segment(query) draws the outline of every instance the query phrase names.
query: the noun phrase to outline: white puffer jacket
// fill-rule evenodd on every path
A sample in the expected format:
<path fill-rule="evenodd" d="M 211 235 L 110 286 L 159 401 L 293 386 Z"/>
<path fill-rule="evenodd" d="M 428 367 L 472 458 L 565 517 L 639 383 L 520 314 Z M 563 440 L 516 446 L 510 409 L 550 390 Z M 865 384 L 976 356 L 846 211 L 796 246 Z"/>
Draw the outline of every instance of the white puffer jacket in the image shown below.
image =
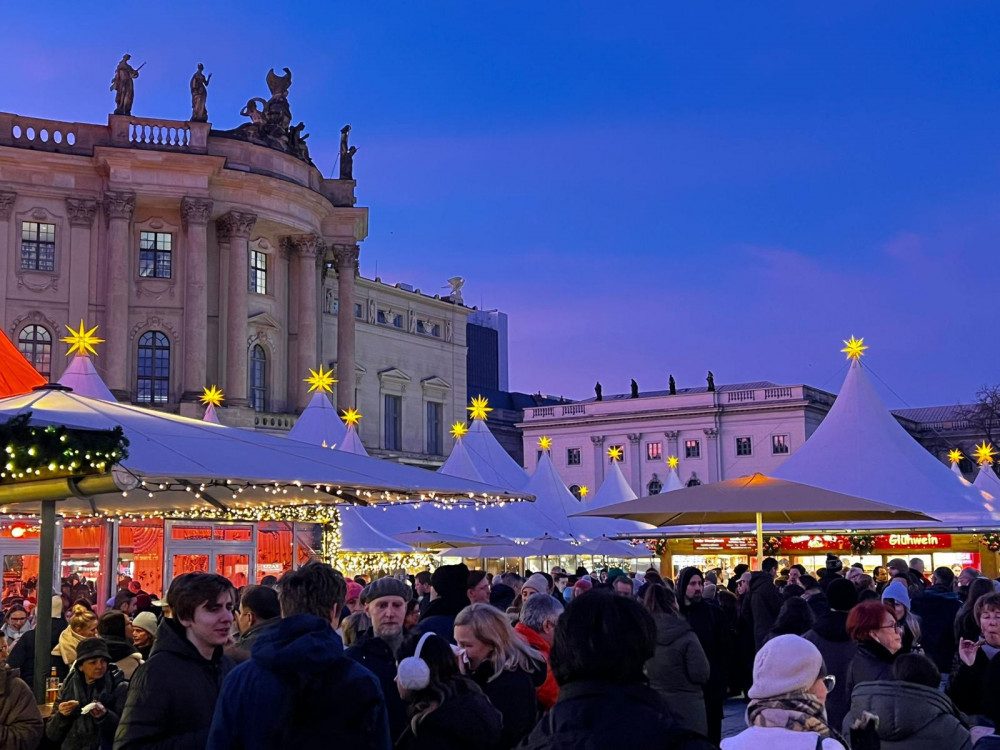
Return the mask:
<path fill-rule="evenodd" d="M 828 738 L 819 743 L 821 737 L 813 732 L 797 732 L 782 728 L 749 727 L 738 735 L 721 741 L 721 750 L 760 750 L 764 747 L 768 750 L 846 750 L 845 746 L 835 739 Z"/>

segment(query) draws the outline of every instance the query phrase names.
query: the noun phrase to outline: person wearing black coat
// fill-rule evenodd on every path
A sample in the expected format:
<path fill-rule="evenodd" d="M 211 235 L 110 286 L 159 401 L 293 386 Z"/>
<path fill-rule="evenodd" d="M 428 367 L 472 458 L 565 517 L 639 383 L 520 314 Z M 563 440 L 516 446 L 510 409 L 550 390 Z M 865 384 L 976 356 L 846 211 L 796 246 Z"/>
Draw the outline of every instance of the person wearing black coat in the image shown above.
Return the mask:
<path fill-rule="evenodd" d="M 402 732 L 406 722 L 406 707 L 396 688 L 397 659 L 392 647 L 386 640 L 372 633 L 369 637 L 364 638 L 347 648 L 344 653 L 346 657 L 355 661 L 375 675 L 381 686 L 385 699 L 391 738 L 396 738 Z"/>
<path fill-rule="evenodd" d="M 214 709 L 223 680 L 233 666 L 231 660 L 222 653 L 233 621 L 232 586 L 228 580 L 218 574 L 186 573 L 174 579 L 166 596 L 175 618 L 164 618 L 159 625 L 149 661 L 138 668 L 132 678 L 125 706 L 115 739 L 114 750 L 200 750 L 206 746 Z"/>
<path fill-rule="evenodd" d="M 1000 726 L 1000 658 L 996 658 L 1000 651 L 1000 593 L 991 593 L 980 598 L 976 605 L 982 636 L 980 641 L 961 640 L 959 644 L 957 666 L 949 686 L 949 693 L 956 706 L 965 713 L 982 715 L 993 721 L 995 725 Z"/>
<path fill-rule="evenodd" d="M 605 750 L 617 748 L 632 750 L 710 750 L 715 746 L 699 735 L 678 729 L 663 698 L 647 685 L 643 669 L 647 661 L 655 655 L 657 628 L 652 617 L 633 599 L 599 591 L 591 591 L 573 598 L 557 623 L 551 655 L 551 665 L 560 689 L 557 703 L 539 722 L 520 746 L 518 750 Z"/>
<path fill-rule="evenodd" d="M 857 602 L 857 590 L 852 582 L 841 579 L 831 583 L 827 591 L 830 607 L 816 618 L 811 630 L 807 631 L 802 637 L 813 643 L 822 655 L 827 673 L 837 678 L 834 688 L 828 692 L 825 703 L 829 726 L 839 729 L 851 705 L 851 695 L 848 689 L 848 669 L 857 652 L 857 643 L 851 640 L 846 629 L 848 614 Z"/>
<path fill-rule="evenodd" d="M 771 631 L 783 603 L 781 593 L 774 584 L 778 568 L 778 563 L 776 559 L 769 557 L 762 562 L 762 570 L 752 573 L 747 594 L 750 606 L 750 616 L 753 624 L 755 648 L 758 652 Z"/>
<path fill-rule="evenodd" d="M 702 599 L 703 574 L 697 568 L 687 567 L 680 571 L 676 590 L 680 611 L 694 631 L 708 659 L 710 667 L 710 677 L 703 687 L 709 740 L 717 743 L 721 741 L 721 725 L 723 717 L 723 706 L 726 695 L 730 657 L 730 640 L 725 615 L 718 605 L 705 603 Z M 775 588 L 775 594 L 781 599 Z"/>
<path fill-rule="evenodd" d="M 469 574 L 467 566 L 463 564 L 439 566 L 431 575 L 431 598 L 428 606 L 421 614 L 419 623 L 415 629 L 417 633 L 433 632 L 454 644 L 454 624 L 456 615 L 470 603 L 466 592 Z"/>
<path fill-rule="evenodd" d="M 46 726 L 45 737 L 62 750 L 97 750 L 101 748 L 110 748 L 125 704 L 128 683 L 121 672 L 111 662 L 106 643 L 100 638 L 88 638 L 80 642 L 77 651 L 77 658 L 57 698 L 54 711 Z M 83 709 L 93 702 L 100 703 L 104 710 L 94 709 L 84 714 Z"/>
<path fill-rule="evenodd" d="M 547 674 L 547 669 L 544 661 L 536 662 L 532 671 L 522 669 L 504 670 L 494 677 L 494 669 L 492 661 L 486 659 L 477 669 L 471 672 L 469 676 L 478 686 L 502 716 L 503 722 L 500 747 L 505 748 L 513 747 L 515 743 L 528 733 L 537 720 L 538 708 L 535 696 L 538 688 L 543 685 Z"/>
<path fill-rule="evenodd" d="M 938 567 L 933 574 L 933 584 L 923 592 L 923 595 L 912 600 L 912 612 L 920 619 L 921 643 L 927 656 L 932 659 L 940 671 L 946 675 L 950 670 L 957 647 L 954 632 L 954 622 L 961 605 L 958 594 L 953 591 L 954 573 L 948 567 Z"/>
<path fill-rule="evenodd" d="M 19 670 L 20 676 L 29 686 L 33 685 L 36 629 L 32 629 L 21 636 L 11 650 L 7 659 L 8 666 Z M 52 612 L 50 644 L 48 648 L 50 653 L 58 644 L 60 636 L 68 625 L 62 614 L 62 596 L 52 596 Z M 57 675 L 61 681 L 66 679 L 69 669 L 62 659 L 56 658 L 51 660 L 51 665 L 56 667 Z"/>

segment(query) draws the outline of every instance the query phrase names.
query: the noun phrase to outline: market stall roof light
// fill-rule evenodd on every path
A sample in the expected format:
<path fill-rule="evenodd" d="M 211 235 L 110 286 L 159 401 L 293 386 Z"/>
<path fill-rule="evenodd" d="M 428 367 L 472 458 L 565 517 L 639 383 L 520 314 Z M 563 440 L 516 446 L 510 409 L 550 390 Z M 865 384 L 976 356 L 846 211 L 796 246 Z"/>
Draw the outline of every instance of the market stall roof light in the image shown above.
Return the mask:
<path fill-rule="evenodd" d="M 864 351 L 870 347 L 863 345 L 864 338 L 857 339 L 852 335 L 849 340 L 844 340 L 845 347 L 839 351 L 846 353 L 847 359 L 857 361 L 864 355 Z"/>
<path fill-rule="evenodd" d="M 676 469 L 679 465 L 679 460 L 677 456 L 669 456 L 667 460 L 668 467 L 671 469 Z"/>
<path fill-rule="evenodd" d="M 951 449 L 948 454 L 949 461 L 953 464 L 959 463 L 964 457 L 963 453 L 958 449 Z"/>
<path fill-rule="evenodd" d="M 981 444 L 976 446 L 974 455 L 977 461 L 980 466 L 988 465 L 992 465 L 997 452 L 991 444 L 989 444 L 984 440 Z"/>
<path fill-rule="evenodd" d="M 608 449 L 607 454 L 609 458 L 615 461 L 622 461 L 623 455 L 623 449 L 619 446 L 612 446 Z"/>
<path fill-rule="evenodd" d="M 320 391 L 332 393 L 332 386 L 338 382 L 333 376 L 333 370 L 324 370 L 322 363 L 317 370 L 309 369 L 310 376 L 303 380 L 310 386 L 308 392 Z"/>
<path fill-rule="evenodd" d="M 468 426 L 464 422 L 458 421 L 452 425 L 450 432 L 453 438 L 458 439 L 462 438 L 468 431 Z"/>
<path fill-rule="evenodd" d="M 466 408 L 470 413 L 470 418 L 474 420 L 477 419 L 486 420 L 488 412 L 494 410 L 488 406 L 488 399 L 482 396 L 472 398 L 471 405 Z"/>
<path fill-rule="evenodd" d="M 590 492 L 589 488 L 585 485 L 580 487 L 579 491 L 581 499 L 586 498 Z"/>
<path fill-rule="evenodd" d="M 542 450 L 546 450 L 546 451 L 551 449 L 552 441 L 549 437 L 545 436 L 541 436 L 538 441 L 538 447 Z"/>
<path fill-rule="evenodd" d="M 361 421 L 362 416 L 358 410 L 354 408 L 350 408 L 345 410 L 341 418 L 345 425 L 349 427 L 356 426 Z"/>
<path fill-rule="evenodd" d="M 203 394 L 200 398 L 200 401 L 207 406 L 221 407 L 224 396 L 223 391 L 214 385 L 203 389 Z"/>
<path fill-rule="evenodd" d="M 69 356 L 77 352 L 84 356 L 91 354 L 97 357 L 96 344 L 104 343 L 103 339 L 97 337 L 95 334 L 99 326 L 95 326 L 87 330 L 83 320 L 81 318 L 79 330 L 75 330 L 69 325 L 65 326 L 69 332 L 69 335 L 59 340 L 70 345 L 66 355 Z"/>

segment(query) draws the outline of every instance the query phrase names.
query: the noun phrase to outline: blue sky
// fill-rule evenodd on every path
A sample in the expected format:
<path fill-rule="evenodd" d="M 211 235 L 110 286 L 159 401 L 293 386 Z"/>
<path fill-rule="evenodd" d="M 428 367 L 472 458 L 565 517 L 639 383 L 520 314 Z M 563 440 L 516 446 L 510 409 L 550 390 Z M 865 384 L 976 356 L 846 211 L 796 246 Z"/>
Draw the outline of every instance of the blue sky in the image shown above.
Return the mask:
<path fill-rule="evenodd" d="M 997 239 L 1000 234 L 1000 152 L 995 131 L 1000 112 L 1000 5 L 986 2 L 845 4 L 641 3 L 483 3 L 451 2 L 160 4 L 83 5 L 47 3 L 44 22 L 29 3 L 8 7 L 0 109 L 41 117 L 102 123 L 113 107 L 109 78 L 122 52 L 148 63 L 136 85 L 135 114 L 182 119 L 189 115 L 188 78 L 199 60 L 214 74 L 207 107 L 215 127 L 235 127 L 245 100 L 266 94 L 266 69 L 292 68 L 292 116 L 307 123 L 313 159 L 326 175 L 333 169 L 341 125 L 351 122 L 359 203 L 371 207 L 370 235 L 362 247 L 362 272 L 433 291 L 454 274 L 466 277 L 466 301 L 510 314 L 511 385 L 520 390 L 586 398 L 598 378 L 607 393 L 626 391 L 633 376 L 643 389 L 663 388 L 671 372 L 680 386 L 701 384 L 709 368 L 720 383 L 765 379 L 837 389 L 844 371 L 840 340 L 856 333 L 872 346 L 866 363 L 891 387 L 890 406 L 946 404 L 969 399 L 980 384 L 1000 381 L 996 327 Z"/>

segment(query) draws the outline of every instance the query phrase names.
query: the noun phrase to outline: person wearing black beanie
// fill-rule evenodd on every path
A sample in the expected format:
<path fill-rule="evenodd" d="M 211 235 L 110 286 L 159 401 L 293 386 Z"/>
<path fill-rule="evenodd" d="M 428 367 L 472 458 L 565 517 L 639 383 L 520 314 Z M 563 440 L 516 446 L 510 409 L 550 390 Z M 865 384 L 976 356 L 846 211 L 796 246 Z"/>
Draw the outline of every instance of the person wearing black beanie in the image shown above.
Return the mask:
<path fill-rule="evenodd" d="M 469 573 L 468 566 L 461 564 L 441 566 L 431 574 L 431 601 L 414 631 L 421 633 L 433 632 L 454 644 L 454 624 L 456 615 L 470 604 L 466 591 Z"/>
<path fill-rule="evenodd" d="M 836 677 L 836 684 L 827 696 L 826 707 L 830 727 L 840 727 L 850 707 L 850 695 L 847 691 L 847 673 L 851 662 L 857 650 L 857 644 L 849 638 L 846 627 L 848 613 L 857 603 L 858 591 L 852 582 L 838 576 L 833 575 L 825 593 L 830 608 L 818 615 L 811 629 L 802 636 L 817 647 L 823 657 L 827 672 Z"/>

